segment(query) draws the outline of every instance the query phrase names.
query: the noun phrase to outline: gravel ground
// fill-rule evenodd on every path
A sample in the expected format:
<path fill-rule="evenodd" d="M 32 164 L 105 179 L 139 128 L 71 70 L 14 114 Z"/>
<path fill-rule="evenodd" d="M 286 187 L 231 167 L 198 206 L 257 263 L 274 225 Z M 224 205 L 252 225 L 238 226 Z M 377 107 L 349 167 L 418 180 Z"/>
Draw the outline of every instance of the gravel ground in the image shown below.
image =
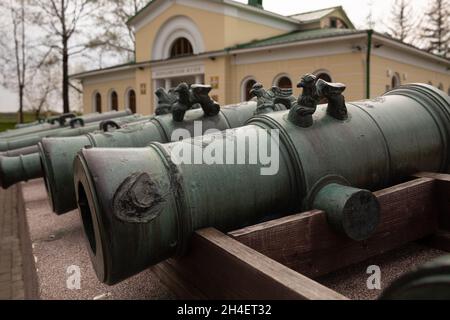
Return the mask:
<path fill-rule="evenodd" d="M 39 179 L 23 184 L 23 190 L 27 215 L 39 281 L 41 299 L 173 299 L 174 297 L 162 283 L 148 270 L 114 286 L 106 286 L 98 281 L 93 271 L 85 245 L 81 223 L 78 212 L 74 211 L 61 216 L 53 214 L 49 206 L 43 181 Z M 381 283 L 382 289 L 386 288 L 391 282 L 401 274 L 420 264 L 446 253 L 413 243 L 401 248 L 376 257 L 315 280 L 352 299 L 376 299 L 382 290 L 368 290 L 366 283 L 369 276 L 366 272 L 368 266 L 373 265 L 379 266 L 381 270 Z M 72 265 L 79 266 L 81 273 L 81 290 L 69 290 L 66 283 L 69 276 L 66 269 Z"/>
<path fill-rule="evenodd" d="M 411 243 L 400 248 L 369 259 L 363 262 L 337 271 L 328 275 L 315 279 L 320 283 L 352 299 L 367 300 L 376 299 L 386 287 L 402 274 L 418 266 L 435 258 L 449 253 L 434 249 L 415 243 Z M 367 279 L 373 273 L 367 274 L 367 268 L 372 265 L 379 266 L 381 273 L 381 290 L 369 290 L 367 287 Z"/>
<path fill-rule="evenodd" d="M 82 226 L 77 212 L 75 211 L 59 216 L 52 213 L 48 202 L 43 180 L 39 179 L 23 184 L 23 191 L 27 216 L 36 264 L 41 299 L 172 299 L 173 297 L 165 286 L 149 270 L 113 286 L 107 286 L 98 281 L 93 270 L 84 242 Z M 80 267 L 81 276 L 80 289 L 71 290 L 67 288 L 67 281 L 71 274 L 67 269 L 72 265 Z"/>

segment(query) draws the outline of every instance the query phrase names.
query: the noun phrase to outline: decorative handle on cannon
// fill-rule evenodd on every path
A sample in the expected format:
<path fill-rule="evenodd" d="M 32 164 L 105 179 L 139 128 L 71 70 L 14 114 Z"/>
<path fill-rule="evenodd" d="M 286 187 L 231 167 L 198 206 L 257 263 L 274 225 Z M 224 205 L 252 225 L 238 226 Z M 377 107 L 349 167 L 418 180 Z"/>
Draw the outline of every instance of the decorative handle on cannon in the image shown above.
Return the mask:
<path fill-rule="evenodd" d="M 64 114 L 59 117 L 57 121 L 59 122 L 61 126 L 65 125 L 67 119 L 71 119 L 76 118 L 76 115 L 73 113 L 68 113 Z"/>
<path fill-rule="evenodd" d="M 111 127 L 115 128 L 116 129 L 120 129 L 121 127 L 118 123 L 113 120 L 105 120 L 100 123 L 100 130 L 105 131 L 103 132 L 108 132 Z"/>
<path fill-rule="evenodd" d="M 84 127 L 85 123 L 83 119 L 81 118 L 75 118 L 70 121 L 70 127 L 73 128 L 80 127 Z"/>
<path fill-rule="evenodd" d="M 256 97 L 257 101 L 257 108 L 254 114 L 259 115 L 277 111 L 285 110 L 290 109 L 297 99 L 292 95 L 292 89 L 282 89 L 274 85 L 270 90 L 265 90 L 261 83 L 257 83 L 253 85 L 249 95 Z"/>
<path fill-rule="evenodd" d="M 214 116 L 218 114 L 220 110 L 220 105 L 211 98 L 209 94 L 212 89 L 211 85 L 194 84 L 190 86 L 186 83 L 180 83 L 173 91 L 172 89 L 167 92 L 162 88 L 157 89 L 155 93 L 158 98 L 158 105 L 155 111 L 155 115 L 159 115 L 172 113 L 174 121 L 179 122 L 183 121 L 186 111 L 191 109 L 195 109 L 199 107 L 203 109 L 205 116 Z"/>
<path fill-rule="evenodd" d="M 330 83 L 316 77 L 315 75 L 306 73 L 296 87 L 304 89 L 302 93 L 294 105 L 289 114 L 288 119 L 293 123 L 301 127 L 308 127 L 312 126 L 313 122 L 312 116 L 316 111 L 319 101 L 325 98 L 328 100 L 327 114 L 335 119 L 343 121 L 347 119 L 348 115 L 344 97 L 342 94 L 346 87 L 343 83 Z"/>

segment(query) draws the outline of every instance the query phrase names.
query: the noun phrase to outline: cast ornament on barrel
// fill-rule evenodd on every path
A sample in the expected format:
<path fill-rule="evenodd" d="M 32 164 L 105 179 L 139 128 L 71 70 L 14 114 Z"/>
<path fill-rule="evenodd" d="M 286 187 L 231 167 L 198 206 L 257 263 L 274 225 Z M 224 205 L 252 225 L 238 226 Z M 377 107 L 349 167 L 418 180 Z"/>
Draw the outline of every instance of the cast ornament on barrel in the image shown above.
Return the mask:
<path fill-rule="evenodd" d="M 406 85 L 393 90 L 376 99 L 347 103 L 343 97 L 344 85 L 323 83 L 308 75 L 298 84 L 305 89 L 291 110 L 263 114 L 249 120 L 246 126 L 207 136 L 208 143 L 196 138 L 166 144 L 152 143 L 147 148 L 119 149 L 90 148 L 81 150 L 74 162 L 74 186 L 92 263 L 99 279 L 106 284 L 114 284 L 168 258 L 184 254 L 190 237 L 195 230 L 205 227 L 214 227 L 225 232 L 279 216 L 296 213 L 313 208 L 325 211 L 331 227 L 339 233 L 356 241 L 367 239 L 376 230 L 380 217 L 379 203 L 371 192 L 408 179 L 411 174 L 420 171 L 449 172 L 450 100 L 443 92 L 424 84 Z M 226 158 L 228 151 L 223 153 L 223 163 L 202 164 L 174 163 L 170 154 L 182 144 L 204 149 L 212 142 L 219 145 L 246 135 L 244 151 L 270 142 L 272 129 L 279 132 L 279 166 L 275 175 L 261 175 L 262 163 L 227 164 Z M 322 97 L 327 97 L 329 104 L 317 105 Z M 252 137 L 266 137 L 267 141 L 257 141 Z M 252 154 L 247 152 L 244 159 L 249 160 Z"/>

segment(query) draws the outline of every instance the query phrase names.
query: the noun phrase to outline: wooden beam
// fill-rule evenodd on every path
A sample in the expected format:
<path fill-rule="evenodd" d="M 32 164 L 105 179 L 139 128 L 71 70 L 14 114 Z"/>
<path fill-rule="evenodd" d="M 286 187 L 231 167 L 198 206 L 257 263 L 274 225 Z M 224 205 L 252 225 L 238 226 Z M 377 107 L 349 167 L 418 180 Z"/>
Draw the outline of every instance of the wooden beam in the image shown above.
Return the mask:
<path fill-rule="evenodd" d="M 177 260 L 171 259 L 154 267 L 153 270 L 169 288 L 179 297 L 186 298 L 235 299 L 312 299 L 342 300 L 346 298 L 340 294 L 284 266 L 277 262 L 212 228 L 196 231 L 192 239 L 189 253 L 184 257 Z"/>
<path fill-rule="evenodd" d="M 381 222 L 374 235 L 366 241 L 356 242 L 334 232 L 328 224 L 325 213 L 316 210 L 278 219 L 232 232 L 230 236 L 261 253 L 309 277 L 316 277 L 355 263 L 363 261 L 370 257 L 378 255 L 412 241 L 434 233 L 437 229 L 436 201 L 433 193 L 435 185 L 434 180 L 430 178 L 420 178 L 396 186 L 375 192 L 381 206 Z"/>
<path fill-rule="evenodd" d="M 422 172 L 414 175 L 417 177 L 422 178 L 430 178 L 435 180 L 436 188 L 435 192 L 437 204 L 439 212 L 439 219 L 438 217 L 439 224 L 439 228 L 442 230 L 450 231 L 450 174 L 443 174 L 426 172 Z"/>

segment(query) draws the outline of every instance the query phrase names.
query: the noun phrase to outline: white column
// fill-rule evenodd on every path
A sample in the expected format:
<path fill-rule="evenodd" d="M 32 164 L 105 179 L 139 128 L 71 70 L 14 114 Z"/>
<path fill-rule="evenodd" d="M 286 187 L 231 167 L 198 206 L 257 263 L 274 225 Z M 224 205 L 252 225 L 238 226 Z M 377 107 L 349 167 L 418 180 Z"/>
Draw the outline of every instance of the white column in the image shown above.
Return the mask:
<path fill-rule="evenodd" d="M 165 87 L 166 91 L 167 91 L 172 88 L 172 80 L 170 79 L 165 79 Z"/>
<path fill-rule="evenodd" d="M 196 75 L 195 78 L 195 84 L 203 84 L 203 75 L 199 74 L 201 75 Z"/>

